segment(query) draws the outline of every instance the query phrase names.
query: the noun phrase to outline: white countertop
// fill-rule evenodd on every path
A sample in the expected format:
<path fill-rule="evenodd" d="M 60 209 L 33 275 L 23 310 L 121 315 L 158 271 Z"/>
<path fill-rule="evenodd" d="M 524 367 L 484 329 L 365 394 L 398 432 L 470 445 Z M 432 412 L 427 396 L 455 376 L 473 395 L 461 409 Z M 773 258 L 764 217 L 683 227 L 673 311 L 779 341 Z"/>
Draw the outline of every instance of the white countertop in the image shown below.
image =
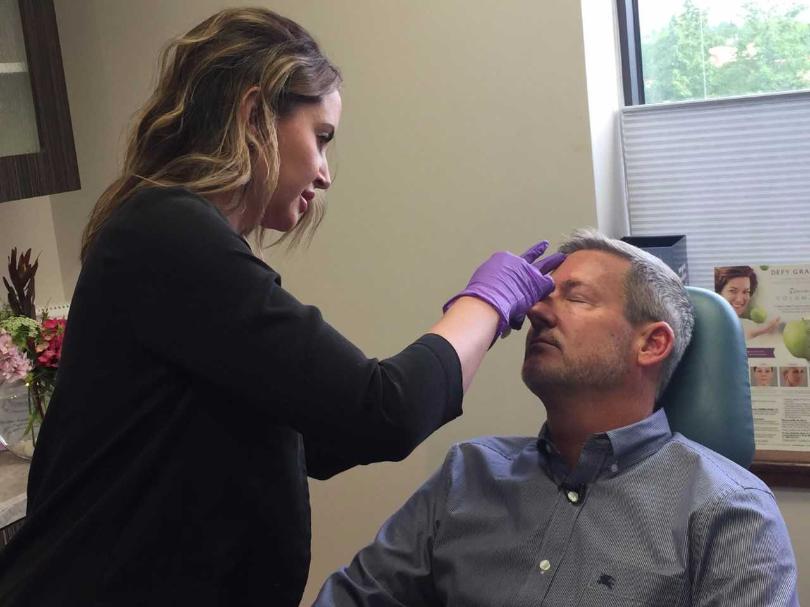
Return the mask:
<path fill-rule="evenodd" d="M 2 451 L 0 455 L 0 529 L 20 519 L 25 516 L 27 499 L 26 490 L 29 467 L 30 462 L 18 458 L 7 451 Z"/>

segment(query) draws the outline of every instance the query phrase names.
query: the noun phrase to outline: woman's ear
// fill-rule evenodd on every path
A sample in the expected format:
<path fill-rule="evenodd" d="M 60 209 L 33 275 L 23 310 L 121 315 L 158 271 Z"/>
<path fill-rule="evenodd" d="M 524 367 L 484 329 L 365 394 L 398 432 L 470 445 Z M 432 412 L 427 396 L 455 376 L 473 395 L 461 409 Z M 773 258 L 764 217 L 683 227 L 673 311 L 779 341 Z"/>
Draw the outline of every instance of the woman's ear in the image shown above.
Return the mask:
<path fill-rule="evenodd" d="M 669 324 L 663 321 L 658 321 L 647 325 L 640 334 L 639 338 L 641 342 L 638 352 L 637 359 L 639 365 L 643 367 L 648 367 L 662 363 L 670 354 L 674 346 L 674 333 Z"/>
<path fill-rule="evenodd" d="M 253 128 L 251 119 L 259 101 L 259 86 L 253 86 L 245 92 L 240 103 L 239 112 L 239 120 L 246 125 L 246 128 Z"/>

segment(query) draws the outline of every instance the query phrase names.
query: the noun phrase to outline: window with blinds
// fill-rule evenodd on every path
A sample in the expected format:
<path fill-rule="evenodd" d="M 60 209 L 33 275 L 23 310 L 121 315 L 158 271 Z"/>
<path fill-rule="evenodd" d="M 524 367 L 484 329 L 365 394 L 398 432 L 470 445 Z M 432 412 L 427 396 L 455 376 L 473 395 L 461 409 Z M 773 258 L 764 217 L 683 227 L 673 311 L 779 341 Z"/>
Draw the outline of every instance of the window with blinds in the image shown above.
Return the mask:
<path fill-rule="evenodd" d="M 621 130 L 630 231 L 633 236 L 686 234 L 690 284 L 712 289 L 714 266 L 762 263 L 793 263 L 810 261 L 810 91 L 720 100 L 626 107 L 621 110 Z"/>

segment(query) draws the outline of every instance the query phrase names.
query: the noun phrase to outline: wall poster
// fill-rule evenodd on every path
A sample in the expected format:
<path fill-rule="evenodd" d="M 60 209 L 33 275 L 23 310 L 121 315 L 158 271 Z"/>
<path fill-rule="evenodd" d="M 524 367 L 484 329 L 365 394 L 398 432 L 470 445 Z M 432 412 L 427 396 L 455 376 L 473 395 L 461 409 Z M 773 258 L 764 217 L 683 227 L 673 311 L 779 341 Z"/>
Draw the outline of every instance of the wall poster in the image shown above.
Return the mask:
<path fill-rule="evenodd" d="M 808 381 L 810 358 L 810 264 L 776 265 L 771 264 L 715 267 L 715 290 L 729 302 L 740 320 L 747 346 L 755 434 L 756 454 L 753 469 L 774 469 L 773 464 L 795 465 L 810 464 L 810 388 Z M 810 468 L 802 465 L 795 469 L 810 481 Z M 783 482 L 778 484 L 809 486 L 798 482 Z M 788 473 L 784 466 L 779 472 Z"/>

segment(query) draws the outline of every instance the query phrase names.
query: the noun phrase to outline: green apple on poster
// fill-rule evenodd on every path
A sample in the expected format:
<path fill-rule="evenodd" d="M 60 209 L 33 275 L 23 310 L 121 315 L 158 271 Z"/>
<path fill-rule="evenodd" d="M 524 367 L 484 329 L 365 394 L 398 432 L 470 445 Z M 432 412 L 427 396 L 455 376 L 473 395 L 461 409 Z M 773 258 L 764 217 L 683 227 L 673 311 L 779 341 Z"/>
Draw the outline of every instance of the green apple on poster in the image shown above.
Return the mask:
<path fill-rule="evenodd" d="M 810 361 L 810 320 L 802 319 L 788 322 L 785 326 L 783 333 L 783 340 L 786 347 L 791 354 L 798 358 L 803 358 Z"/>

